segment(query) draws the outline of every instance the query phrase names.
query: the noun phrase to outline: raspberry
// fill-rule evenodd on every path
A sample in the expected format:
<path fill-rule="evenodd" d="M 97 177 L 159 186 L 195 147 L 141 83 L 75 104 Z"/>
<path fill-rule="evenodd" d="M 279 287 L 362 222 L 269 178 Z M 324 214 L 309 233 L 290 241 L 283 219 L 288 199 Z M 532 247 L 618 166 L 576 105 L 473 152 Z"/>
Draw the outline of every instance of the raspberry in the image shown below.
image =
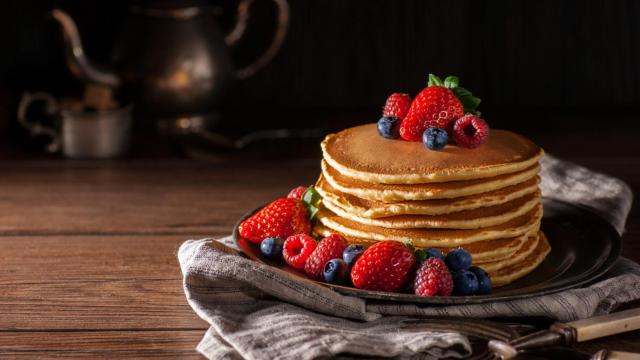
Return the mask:
<path fill-rule="evenodd" d="M 299 235 L 294 235 L 287 238 L 283 246 L 283 257 L 286 263 L 297 269 L 303 269 L 306 261 L 315 248 L 316 247 L 316 243 L 314 239 L 308 235 L 304 234 L 297 234 Z"/>
<path fill-rule="evenodd" d="M 458 145 L 465 148 L 475 148 L 485 143 L 489 135 L 489 127 L 485 121 L 472 114 L 468 114 L 455 121 L 453 129 L 453 137 Z"/>
<path fill-rule="evenodd" d="M 414 290 L 416 295 L 423 296 L 432 296 L 436 295 L 447 296 L 451 295 L 453 288 L 453 281 L 452 276 L 445 264 L 440 258 L 432 257 L 426 260 L 420 267 L 417 272 L 414 282 Z"/>
<path fill-rule="evenodd" d="M 302 197 L 307 188 L 306 188 L 302 186 L 298 186 L 290 191 L 287 196 L 287 198 L 297 199 L 298 200 L 302 200 Z"/>
<path fill-rule="evenodd" d="M 348 244 L 345 238 L 338 234 L 333 234 L 326 237 L 321 240 L 308 258 L 304 267 L 304 269 L 307 275 L 314 280 L 320 281 L 323 280 L 323 273 L 325 265 L 328 261 L 337 258 L 341 258 L 344 250 L 348 245 Z"/>
<path fill-rule="evenodd" d="M 392 93 L 388 98 L 383 109 L 382 117 L 395 117 L 401 120 L 405 117 L 408 112 L 411 105 L 412 100 L 408 94 Z"/>

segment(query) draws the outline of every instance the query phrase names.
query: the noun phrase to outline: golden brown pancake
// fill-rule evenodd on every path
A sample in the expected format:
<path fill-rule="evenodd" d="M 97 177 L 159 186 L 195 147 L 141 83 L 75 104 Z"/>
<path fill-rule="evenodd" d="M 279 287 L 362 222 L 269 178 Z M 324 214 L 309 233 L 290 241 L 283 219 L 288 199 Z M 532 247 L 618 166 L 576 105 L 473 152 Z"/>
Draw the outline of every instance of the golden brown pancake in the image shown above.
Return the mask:
<path fill-rule="evenodd" d="M 520 197 L 539 191 L 538 187 L 539 177 L 533 178 L 518 184 L 509 186 L 493 191 L 451 199 L 438 199 L 396 202 L 392 203 L 364 199 L 341 192 L 330 185 L 321 174 L 315 186 L 322 197 L 358 216 L 371 219 L 397 215 L 438 215 L 490 206 L 499 205 Z"/>
<path fill-rule="evenodd" d="M 538 229 L 534 229 L 532 232 L 516 237 L 482 241 L 464 245 L 465 250 L 472 254 L 473 261 L 481 266 L 483 263 L 507 259 L 514 255 L 526 242 L 533 234 L 534 237 Z M 340 234 L 346 239 L 349 244 L 359 244 L 368 247 L 379 241 L 356 237 L 344 234 L 327 228 L 320 224 L 316 224 L 313 230 L 313 234 L 319 237 L 324 237 L 336 233 Z M 449 251 L 458 247 L 448 248 L 444 247 L 437 248 L 445 254 Z M 417 248 L 425 248 L 427 247 L 414 246 Z"/>
<path fill-rule="evenodd" d="M 327 198 L 323 199 L 322 204 L 328 209 L 339 216 L 364 224 L 389 228 L 404 229 L 415 228 L 435 228 L 458 229 L 474 229 L 502 224 L 512 219 L 523 215 L 540 204 L 540 191 L 510 201 L 506 203 L 498 205 L 440 215 L 402 215 L 373 219 L 360 217 L 351 213 L 349 209 L 342 208 L 339 204 L 335 204 Z"/>
<path fill-rule="evenodd" d="M 539 227 L 543 208 L 539 205 L 525 214 L 499 225 L 476 229 L 392 229 L 363 224 L 338 216 L 325 208 L 321 208 L 317 214 L 317 218 L 320 223 L 331 230 L 351 236 L 376 240 L 412 241 L 415 246 L 422 247 L 452 247 L 461 246 L 479 241 L 513 237 L 519 236 Z"/>
<path fill-rule="evenodd" d="M 501 259 L 493 259 L 490 261 L 480 261 L 473 258 L 473 264 L 482 268 L 488 272 L 495 272 L 503 268 L 517 264 L 523 261 L 536 249 L 539 239 L 538 233 L 528 236 L 520 248 L 513 254 L 510 257 Z"/>
<path fill-rule="evenodd" d="M 546 237 L 541 230 L 539 233 L 538 245 L 534 251 L 522 261 L 514 265 L 508 266 L 494 272 L 488 272 L 491 278 L 494 287 L 504 286 L 518 279 L 523 277 L 533 271 L 536 267 L 542 263 L 551 250 L 551 248 Z"/>
<path fill-rule="evenodd" d="M 532 167 L 543 155 L 542 149 L 528 139 L 509 131 L 492 129 L 489 138 L 486 143 L 476 149 L 467 149 L 454 145 L 447 145 L 442 151 L 428 151 L 422 143 L 387 139 L 382 137 L 377 133 L 376 124 L 367 124 L 343 130 L 339 133 L 328 135 L 322 143 L 323 157 L 333 167 L 346 176 L 366 182 L 393 184 L 414 184 L 479 179 L 517 172 Z"/>
<path fill-rule="evenodd" d="M 342 175 L 323 160 L 321 164 L 323 176 L 331 186 L 340 191 L 358 197 L 370 200 L 378 200 L 386 202 L 391 202 L 407 200 L 421 200 L 454 198 L 482 193 L 521 183 L 536 177 L 539 170 L 539 165 L 535 164 L 528 168 L 514 173 L 500 175 L 493 177 L 474 180 L 419 184 L 387 184 L 369 183 Z"/>

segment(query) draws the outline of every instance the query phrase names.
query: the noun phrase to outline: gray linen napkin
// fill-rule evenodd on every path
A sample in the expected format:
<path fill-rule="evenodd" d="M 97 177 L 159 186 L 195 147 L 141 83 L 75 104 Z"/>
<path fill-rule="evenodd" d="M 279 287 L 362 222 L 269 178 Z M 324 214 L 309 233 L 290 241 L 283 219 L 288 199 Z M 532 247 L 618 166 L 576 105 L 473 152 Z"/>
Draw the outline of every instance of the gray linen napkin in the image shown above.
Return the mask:
<path fill-rule="evenodd" d="M 469 340 L 460 334 L 427 331 L 411 325 L 411 320 L 421 316 L 459 316 L 480 318 L 499 316 L 542 316 L 568 321 L 610 312 L 619 304 L 640 298 L 640 265 L 622 258 L 603 280 L 588 287 L 527 299 L 486 304 L 438 307 L 376 302 L 340 295 L 325 287 L 273 268 L 240 257 L 228 237 L 216 241 L 211 239 L 189 240 L 180 247 L 178 257 L 184 277 L 184 289 L 189 303 L 198 315 L 211 325 L 196 349 L 210 359 L 302 359 L 325 358 L 342 354 L 349 354 L 370 357 L 394 357 L 404 359 L 438 358 L 443 356 L 462 357 L 471 354 Z M 632 200 L 631 190 L 622 181 L 546 155 L 542 162 L 542 196 L 568 201 L 591 208 L 607 219 L 622 233 Z"/>

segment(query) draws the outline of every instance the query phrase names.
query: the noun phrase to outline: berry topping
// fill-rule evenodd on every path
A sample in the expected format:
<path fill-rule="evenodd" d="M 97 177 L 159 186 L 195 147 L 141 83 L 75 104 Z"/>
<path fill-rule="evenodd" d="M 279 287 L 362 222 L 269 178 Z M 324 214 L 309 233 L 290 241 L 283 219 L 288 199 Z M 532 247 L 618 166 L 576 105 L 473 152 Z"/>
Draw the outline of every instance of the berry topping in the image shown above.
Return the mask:
<path fill-rule="evenodd" d="M 316 243 L 314 239 L 308 235 L 304 234 L 299 234 L 288 237 L 284 243 L 283 248 L 283 258 L 287 264 L 297 269 L 303 269 L 306 261 L 316 247 Z"/>
<path fill-rule="evenodd" d="M 382 115 L 384 117 L 395 117 L 401 120 L 405 117 L 408 112 L 411 105 L 412 100 L 408 94 L 394 93 L 387 98 Z"/>
<path fill-rule="evenodd" d="M 353 266 L 357 260 L 362 254 L 364 251 L 364 246 L 357 244 L 353 244 L 348 246 L 347 247 L 343 252 L 342 257 L 342 259 L 346 262 L 349 267 Z"/>
<path fill-rule="evenodd" d="M 414 283 L 413 282 L 415 294 L 421 296 L 435 296 L 433 295 L 447 296 L 451 295 L 453 288 L 453 282 L 451 274 L 442 260 L 437 257 L 431 257 L 424 262 L 417 271 Z"/>
<path fill-rule="evenodd" d="M 402 138 L 409 141 L 421 141 L 424 131 L 430 127 L 436 127 L 447 130 L 448 132 L 452 131 L 453 123 L 455 120 L 461 117 L 467 112 L 473 112 L 475 108 L 479 105 L 480 99 L 473 97 L 469 91 L 463 88 L 458 86 L 459 81 L 457 77 L 453 76 L 449 76 L 443 81 L 435 75 L 431 74 L 429 76 L 428 86 L 415 97 L 407 115 L 401 122 L 399 131 Z"/>
<path fill-rule="evenodd" d="M 342 259 L 337 258 L 328 261 L 325 265 L 323 271 L 322 275 L 325 282 L 334 284 L 343 285 L 348 284 L 349 274 L 349 267 L 347 263 Z"/>
<path fill-rule="evenodd" d="M 473 295 L 477 293 L 479 288 L 479 284 L 477 276 L 472 272 L 468 270 L 461 270 L 454 273 L 453 277 L 453 281 L 456 294 L 463 295 Z"/>
<path fill-rule="evenodd" d="M 492 292 L 493 285 L 491 280 L 488 274 L 484 269 L 474 266 L 470 268 L 469 267 L 469 271 L 475 274 L 477 278 L 479 286 L 478 287 L 477 294 L 488 294 Z"/>
<path fill-rule="evenodd" d="M 400 290 L 407 282 L 415 264 L 415 258 L 411 247 L 396 241 L 387 240 L 378 242 L 367 249 L 359 258 L 354 265 L 351 271 L 351 279 L 354 286 L 361 289 L 394 292 Z"/>
<path fill-rule="evenodd" d="M 428 149 L 433 150 L 441 150 L 447 145 L 448 141 L 448 133 L 443 129 L 435 127 L 431 127 L 424 131 L 422 138 L 424 144 Z"/>
<path fill-rule="evenodd" d="M 324 267 L 329 260 L 342 257 L 343 252 L 348 245 L 346 240 L 340 234 L 333 234 L 326 237 L 321 240 L 308 258 L 304 267 L 305 273 L 311 278 L 315 280 L 322 280 Z"/>
<path fill-rule="evenodd" d="M 440 259 L 444 262 L 445 261 L 445 257 L 443 253 L 439 250 L 434 248 L 428 248 L 424 250 L 428 256 L 429 257 L 435 257 Z"/>
<path fill-rule="evenodd" d="M 280 258 L 282 256 L 283 246 L 285 239 L 278 237 L 270 237 L 264 239 L 260 244 L 260 249 L 263 255 L 269 258 L 276 259 Z"/>
<path fill-rule="evenodd" d="M 453 137 L 458 145 L 465 148 L 475 148 L 485 143 L 489 135 L 489 127 L 485 121 L 472 114 L 468 114 L 455 121 L 453 129 Z"/>
<path fill-rule="evenodd" d="M 458 248 L 448 252 L 445 259 L 445 263 L 452 272 L 456 272 L 462 270 L 468 270 L 472 263 L 472 257 L 467 251 L 462 248 Z"/>
<path fill-rule="evenodd" d="M 302 186 L 298 186 L 290 191 L 287 196 L 287 198 L 297 199 L 298 200 L 302 200 L 303 195 L 307 189 L 306 187 Z"/>
<path fill-rule="evenodd" d="M 309 211 L 303 202 L 299 200 L 287 198 L 282 198 L 274 201 L 249 218 L 243 221 L 239 226 L 239 234 L 244 238 L 257 244 L 267 237 L 277 237 L 286 238 L 294 234 L 309 233 L 311 227 L 309 219 Z"/>
<path fill-rule="evenodd" d="M 383 117 L 378 120 L 377 126 L 378 132 L 382 137 L 390 139 L 396 139 L 400 136 L 398 131 L 400 120 L 396 117 Z"/>

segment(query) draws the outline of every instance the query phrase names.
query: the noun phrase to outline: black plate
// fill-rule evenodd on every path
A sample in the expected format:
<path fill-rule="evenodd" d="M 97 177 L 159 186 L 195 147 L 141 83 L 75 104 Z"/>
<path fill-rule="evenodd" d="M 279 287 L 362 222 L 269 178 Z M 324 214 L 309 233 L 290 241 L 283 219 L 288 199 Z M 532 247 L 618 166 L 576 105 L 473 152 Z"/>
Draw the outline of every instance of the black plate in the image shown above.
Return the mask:
<path fill-rule="evenodd" d="M 338 286 L 322 283 L 340 293 L 347 295 L 370 299 L 428 304 L 466 304 L 510 300 L 547 294 L 581 286 L 594 281 L 610 269 L 621 254 L 621 238 L 611 225 L 593 213 L 577 206 L 555 200 L 543 199 L 544 215 L 542 221 L 542 228 L 552 247 L 550 254 L 532 273 L 506 286 L 496 288 L 491 295 L 434 297 L 422 297 L 407 293 L 394 293 L 362 290 L 350 287 Z M 305 273 L 287 266 L 283 262 L 273 261 L 262 256 L 258 246 L 240 237 L 236 226 L 233 233 L 234 239 L 243 253 L 251 259 L 265 263 L 306 278 Z M 260 209 L 256 209 L 243 217 L 240 222 Z"/>

